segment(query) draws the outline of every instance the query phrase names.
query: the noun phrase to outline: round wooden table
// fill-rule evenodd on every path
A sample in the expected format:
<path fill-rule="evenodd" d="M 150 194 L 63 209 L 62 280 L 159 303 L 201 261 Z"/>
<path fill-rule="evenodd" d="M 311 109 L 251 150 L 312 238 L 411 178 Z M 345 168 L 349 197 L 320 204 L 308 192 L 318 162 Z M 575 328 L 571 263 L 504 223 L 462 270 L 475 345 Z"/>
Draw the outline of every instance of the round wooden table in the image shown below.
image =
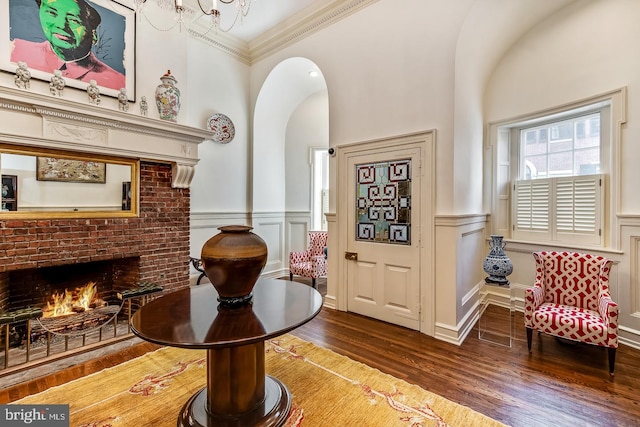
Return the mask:
<path fill-rule="evenodd" d="M 210 284 L 189 287 L 163 296 L 141 307 L 132 317 L 131 324 L 133 332 L 144 340 L 167 346 L 207 350 L 207 386 L 196 393 L 187 401 L 178 417 L 178 426 L 232 426 L 237 427 L 260 426 L 280 426 L 285 422 L 291 407 L 291 396 L 285 385 L 274 377 L 265 375 L 265 358 L 264 341 L 290 331 L 307 322 L 319 313 L 322 305 L 322 297 L 317 290 L 304 284 L 276 279 L 264 279 L 258 281 L 253 291 L 252 303 L 235 308 L 219 307 L 216 289 Z"/>

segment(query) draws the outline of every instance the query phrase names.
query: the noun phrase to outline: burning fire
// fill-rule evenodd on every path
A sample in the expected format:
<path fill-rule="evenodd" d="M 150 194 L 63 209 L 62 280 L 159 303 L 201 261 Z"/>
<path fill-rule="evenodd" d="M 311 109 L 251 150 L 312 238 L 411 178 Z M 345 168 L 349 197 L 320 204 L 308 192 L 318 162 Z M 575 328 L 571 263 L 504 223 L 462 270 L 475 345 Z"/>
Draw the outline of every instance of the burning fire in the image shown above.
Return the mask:
<path fill-rule="evenodd" d="M 51 299 L 51 302 L 47 302 L 47 307 L 43 311 L 43 317 L 53 317 L 82 312 L 95 307 L 96 303 L 93 300 L 97 292 L 97 285 L 93 282 L 89 282 L 84 286 L 71 291 L 65 289 L 64 293 L 54 293 Z M 103 304 L 97 304 L 98 305 L 105 305 Z"/>

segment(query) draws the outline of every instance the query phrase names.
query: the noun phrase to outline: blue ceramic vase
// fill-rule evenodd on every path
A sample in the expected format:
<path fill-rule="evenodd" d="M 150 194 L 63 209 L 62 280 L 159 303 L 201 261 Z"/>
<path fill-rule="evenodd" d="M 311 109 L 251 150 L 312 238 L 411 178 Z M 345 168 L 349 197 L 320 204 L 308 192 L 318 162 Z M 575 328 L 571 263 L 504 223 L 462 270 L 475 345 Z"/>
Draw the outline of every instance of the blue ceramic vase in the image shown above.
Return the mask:
<path fill-rule="evenodd" d="M 483 269 L 489 275 L 485 280 L 486 283 L 491 283 L 508 286 L 510 281 L 506 277 L 513 272 L 513 265 L 511 261 L 504 251 L 506 244 L 503 240 L 503 236 L 499 235 L 491 235 L 490 251 L 483 263 Z"/>

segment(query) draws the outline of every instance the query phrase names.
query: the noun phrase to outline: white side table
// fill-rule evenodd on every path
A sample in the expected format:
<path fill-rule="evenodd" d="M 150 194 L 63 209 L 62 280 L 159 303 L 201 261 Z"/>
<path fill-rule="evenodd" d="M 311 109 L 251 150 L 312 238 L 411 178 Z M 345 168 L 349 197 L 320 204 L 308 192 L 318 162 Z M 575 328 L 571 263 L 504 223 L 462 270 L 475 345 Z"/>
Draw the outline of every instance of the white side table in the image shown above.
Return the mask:
<path fill-rule="evenodd" d="M 483 341 L 487 341 L 496 344 L 511 347 L 515 335 L 514 332 L 515 324 L 514 320 L 515 308 L 515 295 L 513 287 L 506 285 L 499 285 L 491 283 L 484 283 L 480 289 L 479 319 L 478 324 L 478 338 Z"/>

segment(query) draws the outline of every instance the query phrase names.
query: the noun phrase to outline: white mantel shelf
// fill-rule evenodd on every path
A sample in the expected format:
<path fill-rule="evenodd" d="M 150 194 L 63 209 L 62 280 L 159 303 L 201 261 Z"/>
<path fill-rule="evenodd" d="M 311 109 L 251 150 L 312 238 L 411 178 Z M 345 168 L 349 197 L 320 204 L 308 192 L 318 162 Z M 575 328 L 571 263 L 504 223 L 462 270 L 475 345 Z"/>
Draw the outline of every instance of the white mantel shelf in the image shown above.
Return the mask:
<path fill-rule="evenodd" d="M 0 141 L 6 143 L 89 153 L 94 153 L 168 163 L 172 165 L 173 172 L 172 177 L 173 186 L 177 188 L 189 188 L 198 159 L 198 145 L 211 137 L 210 131 L 103 107 L 92 104 L 84 104 L 54 96 L 6 87 L 0 87 Z"/>

